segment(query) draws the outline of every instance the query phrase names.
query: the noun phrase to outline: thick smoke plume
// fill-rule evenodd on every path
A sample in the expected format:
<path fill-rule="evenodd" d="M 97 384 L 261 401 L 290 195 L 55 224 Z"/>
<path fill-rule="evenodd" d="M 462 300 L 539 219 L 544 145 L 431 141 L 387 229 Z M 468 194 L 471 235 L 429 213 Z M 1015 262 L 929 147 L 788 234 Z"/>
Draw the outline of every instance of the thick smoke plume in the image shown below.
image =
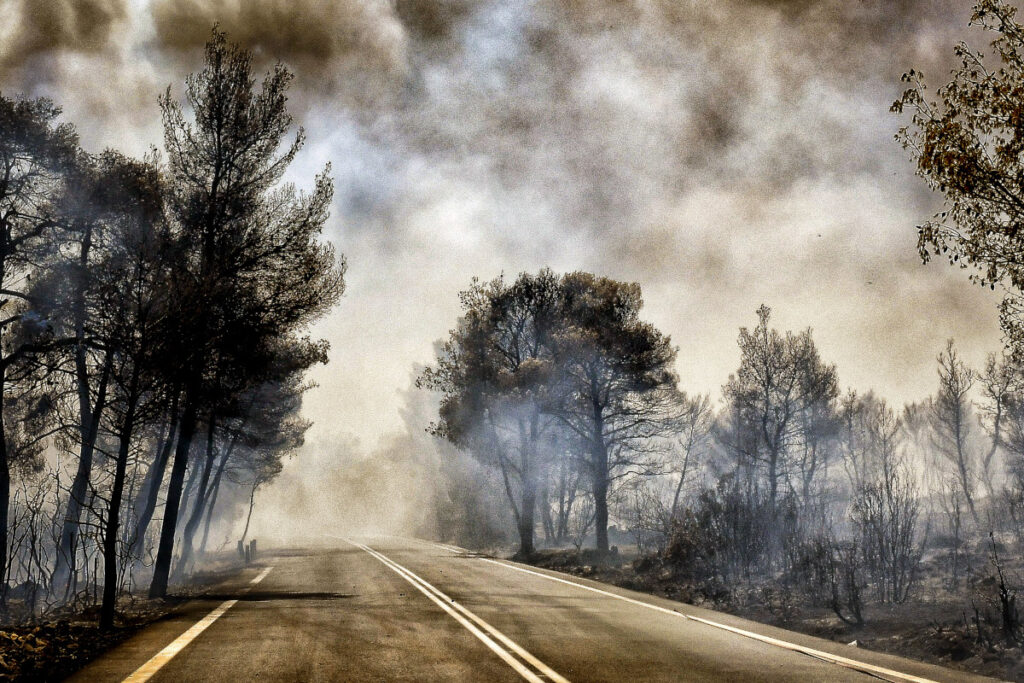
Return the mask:
<path fill-rule="evenodd" d="M 331 160 L 337 177 L 332 236 L 350 259 L 349 290 L 343 305 L 317 332 L 333 341 L 332 364 L 320 372 L 305 412 L 316 423 L 303 457 L 324 458 L 324 467 L 344 467 L 354 437 L 370 451 L 383 433 L 405 431 L 399 394 L 414 363 L 425 362 L 458 313 L 457 294 L 472 278 L 550 267 L 562 271 L 583 269 L 643 284 L 648 314 L 680 347 L 678 369 L 685 389 L 716 394 L 737 362 L 734 338 L 762 301 L 772 304 L 782 329 L 813 327 L 823 353 L 838 364 L 845 384 L 876 389 L 896 403 L 926 395 L 934 383 L 933 359 L 946 337 L 955 337 L 974 365 L 999 344 L 994 298 L 969 286 L 959 272 L 919 264 L 913 226 L 938 208 L 891 137 L 900 123 L 887 109 L 900 90 L 899 75 L 913 66 L 939 78 L 950 66 L 952 43 L 964 34 L 970 7 L 954 0 L 785 1 L 605 0 L 406 0 L 388 1 L 182 0 L 2 2 L 23 20 L 4 27 L 0 89 L 54 96 L 94 149 L 109 145 L 141 152 L 160 141 L 156 95 L 196 66 L 213 23 L 258 53 L 267 66 L 279 59 L 296 68 L 296 112 L 311 140 L 295 171 L 303 175 Z M 313 474 L 307 496 L 325 495 Z"/>

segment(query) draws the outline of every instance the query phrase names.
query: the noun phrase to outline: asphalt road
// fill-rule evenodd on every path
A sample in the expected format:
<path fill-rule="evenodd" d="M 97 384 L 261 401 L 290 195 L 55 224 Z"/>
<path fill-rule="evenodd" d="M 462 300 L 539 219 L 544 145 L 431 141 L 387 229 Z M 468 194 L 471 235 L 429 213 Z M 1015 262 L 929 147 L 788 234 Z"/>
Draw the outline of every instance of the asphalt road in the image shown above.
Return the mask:
<path fill-rule="evenodd" d="M 764 626 L 734 617 L 522 565 L 473 556 L 453 548 L 407 539 L 337 539 L 335 547 L 267 554 L 257 564 L 181 608 L 174 616 L 152 625 L 76 674 L 74 681 L 316 681 L 851 681 L 889 680 L 980 681 L 985 679 Z"/>

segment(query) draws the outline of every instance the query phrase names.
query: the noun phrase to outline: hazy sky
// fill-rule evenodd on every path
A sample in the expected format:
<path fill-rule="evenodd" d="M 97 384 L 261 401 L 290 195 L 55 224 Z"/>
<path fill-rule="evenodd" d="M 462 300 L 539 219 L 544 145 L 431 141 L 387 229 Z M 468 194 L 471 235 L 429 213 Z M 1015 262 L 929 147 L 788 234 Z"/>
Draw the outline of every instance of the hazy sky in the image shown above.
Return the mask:
<path fill-rule="evenodd" d="M 200 50 L 214 22 L 269 62 L 280 58 L 295 70 L 293 109 L 310 141 L 293 170 L 294 180 L 307 186 L 323 163 L 332 162 L 337 191 L 328 235 L 349 260 L 348 291 L 337 310 L 315 331 L 332 342 L 331 364 L 314 375 L 321 386 L 307 399 L 311 448 L 357 440 L 367 448 L 402 424 L 400 413 L 414 364 L 430 361 L 433 341 L 446 334 L 459 312 L 456 293 L 471 280 L 549 266 L 558 271 L 583 269 L 643 284 L 647 314 L 680 348 L 678 368 L 684 390 L 714 394 L 738 364 L 737 328 L 756 323 L 755 308 L 767 302 L 779 328 L 812 327 L 823 358 L 837 364 L 842 385 L 874 390 L 896 403 L 925 397 L 936 384 L 934 356 L 951 336 L 975 365 L 1000 344 L 995 296 L 967 283 L 966 274 L 938 262 L 924 267 L 915 252 L 915 225 L 939 208 L 892 137 L 901 121 L 887 110 L 900 91 L 899 74 L 917 66 L 937 85 L 948 72 L 953 42 L 968 35 L 969 2 L 948 0 L 219 0 L 0 0 L 0 91 L 54 97 L 93 151 L 108 145 L 138 154 L 161 142 L 156 96 L 168 86 L 180 97 L 183 77 L 202 63 Z"/>

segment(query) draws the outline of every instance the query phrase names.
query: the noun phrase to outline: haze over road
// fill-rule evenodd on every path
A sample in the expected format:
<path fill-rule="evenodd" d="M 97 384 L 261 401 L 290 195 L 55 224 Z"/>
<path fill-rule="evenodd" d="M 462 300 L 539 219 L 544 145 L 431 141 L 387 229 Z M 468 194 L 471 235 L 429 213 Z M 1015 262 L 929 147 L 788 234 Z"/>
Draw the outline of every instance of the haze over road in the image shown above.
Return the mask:
<path fill-rule="evenodd" d="M 857 681 L 882 680 L 980 681 L 985 679 L 772 628 L 730 616 L 563 575 L 473 555 L 453 548 L 407 538 L 335 539 L 321 548 L 268 553 L 261 562 L 188 604 L 173 617 L 154 624 L 79 673 L 74 681 L 122 681 L 135 674 L 134 680 L 173 681 L 523 681 Z"/>

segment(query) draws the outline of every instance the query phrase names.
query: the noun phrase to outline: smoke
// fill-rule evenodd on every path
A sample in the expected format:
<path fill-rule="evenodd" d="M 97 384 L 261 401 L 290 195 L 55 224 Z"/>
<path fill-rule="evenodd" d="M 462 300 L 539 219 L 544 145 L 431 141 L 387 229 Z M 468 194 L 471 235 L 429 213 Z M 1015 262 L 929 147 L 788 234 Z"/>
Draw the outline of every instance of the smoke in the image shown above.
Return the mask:
<path fill-rule="evenodd" d="M 346 0 L 326 3 L 313 0 L 154 0 L 151 7 L 157 38 L 162 48 L 183 50 L 202 47 L 207 40 L 212 26 L 216 24 L 231 36 L 232 40 L 282 59 L 334 66 L 332 60 L 359 60 L 361 68 L 369 70 L 401 69 L 405 59 L 404 33 L 391 8 L 391 3 L 381 0 Z"/>
<path fill-rule="evenodd" d="M 35 57 L 64 51 L 97 52 L 105 49 L 117 24 L 127 17 L 124 0 L 2 0 L 0 10 L 5 16 L 5 28 L 0 30 L 0 71 L 5 71 L 14 66 L 21 65 Z"/>
<path fill-rule="evenodd" d="M 349 259 L 348 293 L 337 313 L 314 330 L 332 342 L 332 364 L 319 371 L 305 413 L 316 422 L 305 450 L 284 473 L 286 487 L 301 486 L 331 520 L 377 471 L 399 476 L 386 453 L 426 445 L 400 436 L 423 428 L 400 417 L 410 366 L 430 360 L 433 341 L 445 335 L 459 314 L 457 294 L 471 279 L 549 266 L 559 271 L 582 269 L 643 284 L 647 316 L 680 347 L 678 367 L 684 389 L 715 394 L 738 363 L 737 328 L 753 324 L 759 303 L 772 305 L 780 329 L 813 327 L 822 355 L 838 365 L 841 383 L 876 391 L 898 405 L 935 390 L 934 355 L 951 336 L 975 366 L 1000 343 L 994 295 L 970 286 L 961 271 L 918 262 L 914 226 L 940 207 L 913 175 L 907 156 L 891 139 L 901 121 L 887 111 L 900 90 L 899 75 L 914 66 L 938 84 L 950 69 L 954 41 L 968 36 L 969 6 L 953 0 L 720 0 L 338 0 L 175 0 L 24 2 L 0 0 L 21 15 L 42 17 L 4 27 L 0 90 L 20 89 L 58 99 L 94 150 L 110 144 L 137 154 L 161 140 L 155 98 L 169 83 L 179 97 L 183 75 L 200 67 L 200 49 L 214 24 L 256 52 L 261 68 L 281 59 L 296 71 L 292 105 L 310 140 L 291 176 L 302 185 L 328 160 L 333 164 L 337 190 L 330 236 Z M 400 478 L 386 501 L 366 501 L 371 508 L 408 500 L 411 517 L 424 504 L 413 477 Z M 349 484 L 320 477 L 346 467 L 356 474 Z"/>
<path fill-rule="evenodd" d="M 449 444 L 426 433 L 423 426 L 436 419 L 438 398 L 415 388 L 411 383 L 402 394 L 401 416 L 405 430 L 384 436 L 376 446 L 365 447 L 350 435 L 322 430 L 320 438 L 308 445 L 299 468 L 287 469 L 275 486 L 267 491 L 254 515 L 254 524 L 264 538 L 279 545 L 315 541 L 318 535 L 416 535 L 439 538 L 470 547 L 481 547 L 511 538 L 513 525 L 496 473 Z M 307 520 L 306 525 L 297 525 L 295 520 Z M 310 520 L 320 520 L 311 529 Z"/>

